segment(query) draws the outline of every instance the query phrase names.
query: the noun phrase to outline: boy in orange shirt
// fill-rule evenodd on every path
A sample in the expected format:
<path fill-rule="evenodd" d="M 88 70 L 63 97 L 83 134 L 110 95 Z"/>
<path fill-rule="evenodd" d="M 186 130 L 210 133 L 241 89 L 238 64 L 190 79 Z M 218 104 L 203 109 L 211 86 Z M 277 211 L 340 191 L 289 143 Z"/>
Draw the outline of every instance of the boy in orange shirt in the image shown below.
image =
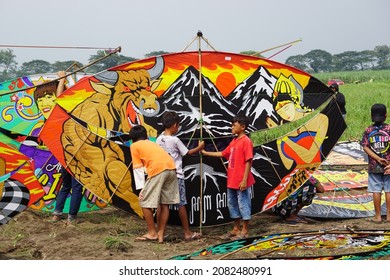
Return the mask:
<path fill-rule="evenodd" d="M 154 241 L 163 242 L 164 234 L 169 216 L 169 211 L 168 204 L 179 204 L 179 190 L 176 175 L 176 167 L 172 158 L 164 149 L 154 142 L 147 139 L 147 134 L 146 129 L 139 125 L 132 128 L 128 134 L 133 143 L 130 146 L 132 158 L 134 178 L 137 189 L 142 189 L 139 195 L 139 199 L 148 228 L 148 232 L 142 236 L 136 238 L 135 241 Z M 153 212 L 160 206 L 161 211 L 157 221 L 157 231 L 155 226 Z M 143 174 L 147 174 L 146 182 Z"/>

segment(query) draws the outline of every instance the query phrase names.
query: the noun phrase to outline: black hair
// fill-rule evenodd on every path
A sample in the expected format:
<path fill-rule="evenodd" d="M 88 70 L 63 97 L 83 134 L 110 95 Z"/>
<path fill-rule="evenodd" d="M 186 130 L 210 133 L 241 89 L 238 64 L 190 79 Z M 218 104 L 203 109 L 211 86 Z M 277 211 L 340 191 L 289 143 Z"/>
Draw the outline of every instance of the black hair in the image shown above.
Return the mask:
<path fill-rule="evenodd" d="M 233 118 L 232 123 L 238 122 L 241 125 L 245 125 L 245 129 L 248 128 L 248 127 L 250 123 L 250 118 L 244 115 L 237 115 Z"/>
<path fill-rule="evenodd" d="M 334 83 L 332 84 L 328 87 L 336 89 L 337 93 L 339 91 L 339 87 L 338 83 Z"/>
<path fill-rule="evenodd" d="M 145 140 L 149 137 L 147 137 L 147 132 L 145 128 L 146 127 L 140 126 L 142 125 L 138 125 L 131 128 L 129 133 L 129 137 L 133 142 L 137 142 L 139 140 Z"/>
<path fill-rule="evenodd" d="M 162 116 L 162 123 L 163 129 L 169 128 L 176 124 L 178 124 L 180 123 L 180 119 L 179 115 L 175 112 L 171 111 L 166 111 L 168 112 L 164 112 L 164 113 Z"/>

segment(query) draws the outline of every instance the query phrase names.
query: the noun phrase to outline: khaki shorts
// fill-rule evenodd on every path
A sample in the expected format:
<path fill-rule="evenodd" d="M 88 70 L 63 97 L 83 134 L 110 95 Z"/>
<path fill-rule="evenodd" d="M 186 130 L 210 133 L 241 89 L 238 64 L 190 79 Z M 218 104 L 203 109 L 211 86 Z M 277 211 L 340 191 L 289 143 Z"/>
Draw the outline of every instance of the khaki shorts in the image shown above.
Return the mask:
<path fill-rule="evenodd" d="M 180 202 L 178 182 L 176 174 L 176 170 L 166 170 L 157 175 L 147 179 L 144 187 L 141 191 L 141 193 L 144 198 L 140 203 L 141 208 L 157 208 L 161 204 L 176 204 Z"/>

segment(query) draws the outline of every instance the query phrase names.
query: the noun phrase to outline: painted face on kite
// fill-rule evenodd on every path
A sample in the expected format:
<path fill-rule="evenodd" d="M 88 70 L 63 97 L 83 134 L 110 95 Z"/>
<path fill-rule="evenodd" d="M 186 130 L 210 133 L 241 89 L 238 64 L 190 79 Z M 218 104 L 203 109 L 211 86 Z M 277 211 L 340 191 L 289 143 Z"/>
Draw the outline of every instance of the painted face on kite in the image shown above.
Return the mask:
<path fill-rule="evenodd" d="M 294 120 L 295 118 L 296 113 L 296 109 L 294 104 L 291 100 L 290 102 L 285 103 L 282 107 L 277 110 L 277 112 L 282 119 L 289 121 L 289 122 Z"/>
<path fill-rule="evenodd" d="M 48 119 L 52 111 L 52 110 L 56 103 L 55 104 L 56 97 L 55 93 L 51 92 L 48 92 L 43 96 L 37 99 L 36 103 L 37 103 L 38 108 L 42 113 L 45 119 Z"/>

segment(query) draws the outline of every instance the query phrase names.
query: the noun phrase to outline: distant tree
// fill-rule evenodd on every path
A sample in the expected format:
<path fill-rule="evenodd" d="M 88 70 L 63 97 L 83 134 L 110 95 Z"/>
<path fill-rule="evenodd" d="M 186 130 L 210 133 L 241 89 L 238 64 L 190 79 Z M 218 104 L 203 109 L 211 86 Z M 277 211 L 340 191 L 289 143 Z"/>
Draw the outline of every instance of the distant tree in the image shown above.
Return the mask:
<path fill-rule="evenodd" d="M 349 51 L 338 54 L 332 56 L 332 62 L 331 66 L 332 66 L 330 70 L 335 71 L 353 71 L 359 69 L 360 66 L 358 56 L 356 51 Z"/>
<path fill-rule="evenodd" d="M 155 51 L 148 53 L 144 55 L 145 57 L 146 58 L 156 56 L 165 54 L 169 54 L 169 52 L 163 51 Z"/>
<path fill-rule="evenodd" d="M 331 67 L 332 59 L 332 55 L 324 50 L 317 49 L 311 51 L 304 55 L 305 59 L 305 61 L 309 67 L 311 72 L 317 73 L 322 72 L 326 72 L 330 71 Z"/>
<path fill-rule="evenodd" d="M 119 55 L 115 53 L 97 62 L 91 66 L 86 69 L 87 72 L 99 72 L 108 69 L 112 67 L 132 61 L 136 60 L 135 58 L 123 56 L 124 55 Z M 89 59 L 89 63 L 91 63 L 106 56 L 107 54 L 105 51 L 99 50 L 96 55 L 91 55 Z"/>
<path fill-rule="evenodd" d="M 304 55 L 298 55 L 294 56 L 291 56 L 287 59 L 285 63 L 306 72 L 310 71 L 310 67 L 309 69 L 308 64 L 306 61 L 306 59 Z"/>
<path fill-rule="evenodd" d="M 358 62 L 359 68 L 357 69 L 364 70 L 374 69 L 376 64 L 377 64 L 378 59 L 374 51 L 368 50 L 364 50 L 366 51 L 357 52 L 357 54 L 356 58 Z"/>
<path fill-rule="evenodd" d="M 83 67 L 83 64 L 80 62 L 71 60 L 69 61 L 57 61 L 51 65 L 54 72 L 62 71 L 66 71 L 70 72 L 74 71 L 79 68 Z"/>
<path fill-rule="evenodd" d="M 250 50 L 248 51 L 244 51 L 240 52 L 240 54 L 249 55 L 258 57 L 262 58 L 265 56 L 262 56 L 260 52 L 252 51 L 254 50 Z"/>
<path fill-rule="evenodd" d="M 8 49 L 4 50 L 0 50 L 0 81 L 4 81 L 9 80 L 13 78 L 16 72 L 17 68 L 16 56 L 14 55 L 12 50 Z"/>
<path fill-rule="evenodd" d="M 52 65 L 48 62 L 43 60 L 33 60 L 29 62 L 24 62 L 21 67 L 19 71 L 21 73 L 23 73 L 23 77 L 25 75 L 39 74 L 48 73 L 52 73 L 53 71 Z"/>
<path fill-rule="evenodd" d="M 377 68 L 380 69 L 386 69 L 390 68 L 390 47 L 386 45 L 379 45 L 374 48 L 374 51 L 378 59 L 378 63 Z"/>

